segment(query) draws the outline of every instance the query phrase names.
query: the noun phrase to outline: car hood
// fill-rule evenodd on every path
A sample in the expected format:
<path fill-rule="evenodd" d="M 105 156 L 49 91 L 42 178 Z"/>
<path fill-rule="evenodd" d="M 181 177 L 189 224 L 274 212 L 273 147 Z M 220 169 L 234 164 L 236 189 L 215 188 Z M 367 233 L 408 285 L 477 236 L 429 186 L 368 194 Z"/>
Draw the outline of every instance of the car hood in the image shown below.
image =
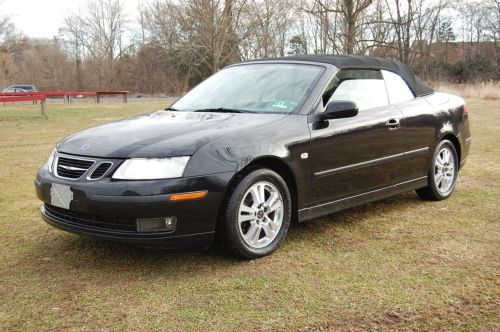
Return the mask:
<path fill-rule="evenodd" d="M 257 114 L 190 112 L 159 111 L 151 114 L 127 119 L 96 127 L 79 132 L 61 141 L 57 146 L 58 152 L 84 156 L 107 158 L 138 158 L 163 157 L 192 155 L 203 145 L 221 136 L 233 133 L 241 137 L 245 130 L 256 126 L 267 125 L 286 116 L 277 114 Z"/>

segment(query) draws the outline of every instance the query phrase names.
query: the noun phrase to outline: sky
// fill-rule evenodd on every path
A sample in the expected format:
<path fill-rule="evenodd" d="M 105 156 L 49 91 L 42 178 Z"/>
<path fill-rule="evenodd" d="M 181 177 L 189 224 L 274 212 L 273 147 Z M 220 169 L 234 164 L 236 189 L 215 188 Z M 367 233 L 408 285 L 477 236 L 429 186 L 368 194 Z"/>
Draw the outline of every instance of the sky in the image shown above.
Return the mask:
<path fill-rule="evenodd" d="M 77 12 L 79 8 L 84 8 L 88 0 L 0 0 L 0 16 L 8 16 L 18 29 L 26 35 L 30 37 L 39 38 L 50 38 L 56 36 L 64 18 L 72 12 Z M 123 0 L 122 2 L 129 17 L 133 18 L 132 11 L 137 6 L 138 0 Z"/>
<path fill-rule="evenodd" d="M 78 12 L 78 8 L 84 8 L 89 0 L 0 0 L 0 17 L 7 15 L 15 25 L 18 30 L 28 37 L 37 38 L 51 38 L 58 35 L 58 32 L 64 18 L 73 12 Z M 121 2 L 124 7 L 127 18 L 132 22 L 136 17 L 135 10 L 140 0 L 122 0 Z M 458 35 L 458 26 L 455 30 Z M 438 0 L 429 0 L 431 2 Z"/>

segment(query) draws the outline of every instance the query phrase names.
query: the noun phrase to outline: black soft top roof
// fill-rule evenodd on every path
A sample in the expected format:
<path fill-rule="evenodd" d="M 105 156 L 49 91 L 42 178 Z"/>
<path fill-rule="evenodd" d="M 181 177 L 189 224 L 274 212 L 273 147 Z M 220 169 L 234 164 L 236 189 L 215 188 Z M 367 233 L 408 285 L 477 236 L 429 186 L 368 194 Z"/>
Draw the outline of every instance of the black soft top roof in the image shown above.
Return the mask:
<path fill-rule="evenodd" d="M 430 94 L 435 91 L 416 77 L 409 66 L 401 62 L 388 59 L 373 57 L 349 55 L 300 55 L 298 56 L 293 56 L 269 59 L 263 59 L 266 60 L 277 60 L 298 61 L 313 62 L 331 64 L 340 69 L 379 69 L 393 72 L 401 76 L 405 80 L 416 96 L 422 96 Z"/>

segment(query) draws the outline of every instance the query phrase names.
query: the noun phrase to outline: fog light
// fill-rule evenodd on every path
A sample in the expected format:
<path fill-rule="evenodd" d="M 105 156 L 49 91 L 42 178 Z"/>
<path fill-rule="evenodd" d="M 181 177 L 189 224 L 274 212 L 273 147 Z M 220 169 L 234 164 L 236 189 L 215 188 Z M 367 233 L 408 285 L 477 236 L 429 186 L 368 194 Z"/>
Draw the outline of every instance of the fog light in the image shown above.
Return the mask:
<path fill-rule="evenodd" d="M 161 232 L 174 231 L 176 227 L 177 217 L 172 216 L 170 217 L 146 218 L 137 218 L 136 220 L 138 232 Z"/>

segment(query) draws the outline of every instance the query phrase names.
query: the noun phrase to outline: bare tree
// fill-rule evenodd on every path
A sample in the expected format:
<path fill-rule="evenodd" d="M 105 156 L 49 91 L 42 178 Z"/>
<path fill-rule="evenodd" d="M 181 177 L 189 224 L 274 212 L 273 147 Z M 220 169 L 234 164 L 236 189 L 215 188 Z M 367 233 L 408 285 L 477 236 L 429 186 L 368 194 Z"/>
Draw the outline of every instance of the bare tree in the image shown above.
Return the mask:
<path fill-rule="evenodd" d="M 306 53 L 337 54 L 349 53 L 396 58 L 411 65 L 425 78 L 428 73 L 434 78 L 461 76 L 485 79 L 499 77 L 500 0 L 464 0 L 450 7 L 451 0 L 184 0 L 140 0 L 135 18 L 139 26 L 131 38 L 127 38 L 128 25 L 121 0 L 91 0 L 78 12 L 66 17 L 60 31 L 64 44 L 57 41 L 36 42 L 27 38 L 12 38 L 14 29 L 8 18 L 0 17 L 0 84 L 16 79 L 35 80 L 40 86 L 53 87 L 63 86 L 80 89 L 124 88 L 153 93 L 180 94 L 204 78 L 225 66 L 241 60 Z M 59 68 L 65 68 L 65 74 L 62 78 Z M 455 30 L 458 43 L 453 40 Z"/>
<path fill-rule="evenodd" d="M 8 16 L 1 15 L 1 10 L 0 12 L 0 42 L 4 40 L 8 35 L 12 33 L 14 29 L 14 25 L 13 24 L 10 20 Z M 0 8 L 2 5 L 3 1 L 0 1 Z"/>
<path fill-rule="evenodd" d="M 6 35 L 9 30 L 11 30 L 12 25 L 8 17 L 6 16 L 2 16 L 4 17 L 0 17 L 0 40 Z"/>
<path fill-rule="evenodd" d="M 457 11 L 461 29 L 462 58 L 459 70 L 462 76 L 472 78 L 485 77 L 496 78 L 500 77 L 500 59 L 498 43 L 500 21 L 500 5 L 498 0 L 476 1 L 472 0 L 463 2 L 455 5 Z"/>
<path fill-rule="evenodd" d="M 181 25 L 181 15 L 182 9 L 180 5 L 170 0 L 155 0 L 147 5 L 144 9 L 144 24 L 145 30 L 149 31 L 152 41 L 166 48 L 178 47 L 183 42 L 186 40 L 187 36 L 183 31 L 183 27 Z"/>
<path fill-rule="evenodd" d="M 397 50 L 397 58 L 406 63 L 413 63 L 419 58 L 423 56 L 427 56 L 430 50 L 429 46 L 436 40 L 438 27 L 443 9 L 448 6 L 447 0 L 428 1 L 426 0 L 385 0 L 387 5 L 388 21 L 391 23 L 394 36 L 393 49 Z"/>
<path fill-rule="evenodd" d="M 500 77 L 500 43 L 499 45 L 500 37 L 500 0 L 489 0 L 486 5 L 487 11 L 486 23 L 485 25 L 486 29 L 486 33 L 487 38 L 493 42 L 495 52 L 496 66 L 497 70 L 496 77 L 498 80 Z"/>
<path fill-rule="evenodd" d="M 305 24 L 308 28 L 310 37 L 312 37 L 314 44 L 314 49 L 316 53 L 324 54 L 336 51 L 336 44 L 338 35 L 336 26 L 332 29 L 330 22 L 331 20 L 332 12 L 334 17 L 333 19 L 336 23 L 336 12 L 331 9 L 333 5 L 336 5 L 336 2 L 332 4 L 330 0 L 315 0 L 311 2 L 305 1 L 302 5 L 302 10 L 309 15 Z M 304 33 L 302 33 L 303 39 L 307 39 Z M 304 28 L 304 24 L 302 24 L 302 28 Z"/>
<path fill-rule="evenodd" d="M 85 34 L 84 26 L 83 21 L 80 15 L 73 14 L 64 18 L 62 27 L 60 29 L 60 33 L 62 36 L 66 43 L 66 48 L 69 52 L 70 55 L 74 58 L 74 62 L 76 71 L 76 83 L 78 90 L 83 90 L 84 86 L 83 80 L 82 65 L 82 61 L 84 56 Z"/>
<path fill-rule="evenodd" d="M 372 54 L 376 56 L 385 57 L 391 54 L 394 48 L 394 41 L 393 32 L 394 26 L 387 17 L 388 7 L 386 0 L 377 0 L 373 4 L 372 8 L 363 19 L 360 29 L 366 31 L 365 34 L 357 38 L 357 41 L 363 49 L 359 52 L 362 54 Z"/>
<path fill-rule="evenodd" d="M 291 20 L 292 12 L 290 9 L 292 3 L 288 0 L 260 0 L 249 4 L 249 9 L 247 21 L 249 25 L 247 28 L 251 30 L 251 34 L 248 39 L 252 39 L 253 45 L 252 57 L 269 57 L 284 56 L 285 52 L 286 40 Z"/>
<path fill-rule="evenodd" d="M 93 0 L 87 3 L 86 15 L 83 19 L 83 23 L 86 35 L 85 42 L 88 49 L 95 57 L 104 56 L 111 60 L 122 55 L 122 37 L 125 27 L 125 17 L 123 7 L 120 0 Z"/>
<path fill-rule="evenodd" d="M 338 0 L 334 1 L 322 0 L 315 0 L 311 9 L 306 9 L 307 12 L 317 15 L 320 19 L 320 23 L 322 31 L 321 34 L 323 39 L 321 49 L 322 53 L 326 53 L 329 35 L 332 30 L 330 27 L 330 13 L 334 13 L 339 14 L 342 21 L 342 34 L 338 35 L 337 32 L 337 25 L 333 31 L 334 35 L 333 40 L 339 39 L 343 39 L 342 48 L 342 53 L 355 54 L 356 38 L 360 25 L 360 19 L 362 15 L 374 0 Z M 336 23 L 337 16 L 334 16 L 335 22 Z"/>
<path fill-rule="evenodd" d="M 75 60 L 76 75 L 76 80 L 78 89 L 85 87 L 106 87 L 111 88 L 116 84 L 114 81 L 115 62 L 123 55 L 123 34 L 126 28 L 126 20 L 123 7 L 120 0 L 89 0 L 85 8 L 77 13 L 71 14 L 64 19 L 60 32 L 65 42 L 66 48 Z"/>
<path fill-rule="evenodd" d="M 343 15 L 345 28 L 346 31 L 345 44 L 344 48 L 346 53 L 353 54 L 356 41 L 356 34 L 358 21 L 362 13 L 366 10 L 373 0 L 341 0 L 339 8 L 335 10 Z"/>
<path fill-rule="evenodd" d="M 244 15 L 247 9 L 247 0 L 187 0 L 185 7 L 182 7 L 179 13 L 183 30 L 187 32 L 191 48 L 199 57 L 200 61 L 207 65 L 212 73 L 216 72 L 224 65 L 233 62 L 239 58 L 238 50 L 239 44 L 250 36 L 251 29 L 245 24 Z"/>
<path fill-rule="evenodd" d="M 392 4 L 390 0 L 386 0 L 388 9 L 389 17 L 393 25 L 394 31 L 396 37 L 395 39 L 397 46 L 398 56 L 401 61 L 408 62 L 411 49 L 411 42 L 412 36 L 411 36 L 414 11 L 413 6 L 415 0 L 393 0 Z M 395 8 L 392 10 L 393 4 Z"/>

